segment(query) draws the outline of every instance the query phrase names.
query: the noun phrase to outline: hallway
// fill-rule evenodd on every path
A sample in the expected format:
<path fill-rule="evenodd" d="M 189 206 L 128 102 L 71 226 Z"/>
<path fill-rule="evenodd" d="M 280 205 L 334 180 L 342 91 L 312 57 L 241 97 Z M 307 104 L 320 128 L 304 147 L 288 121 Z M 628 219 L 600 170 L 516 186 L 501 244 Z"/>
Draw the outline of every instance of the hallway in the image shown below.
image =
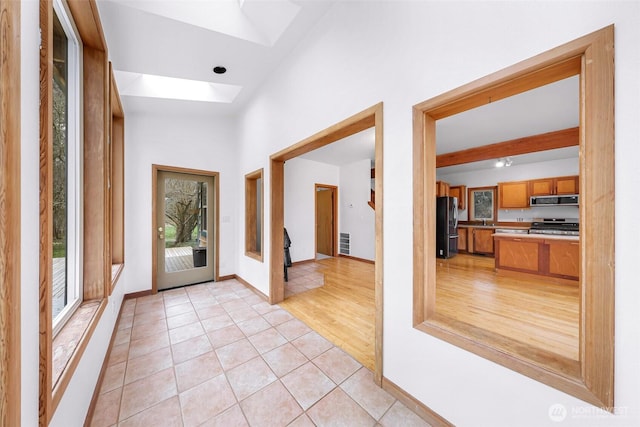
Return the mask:
<path fill-rule="evenodd" d="M 359 426 L 424 426 L 428 425 L 400 402 L 374 384 L 371 372 L 292 315 L 277 305 L 272 306 L 235 279 L 176 289 L 124 302 L 99 395 L 90 426 L 288 426 L 336 425 Z"/>

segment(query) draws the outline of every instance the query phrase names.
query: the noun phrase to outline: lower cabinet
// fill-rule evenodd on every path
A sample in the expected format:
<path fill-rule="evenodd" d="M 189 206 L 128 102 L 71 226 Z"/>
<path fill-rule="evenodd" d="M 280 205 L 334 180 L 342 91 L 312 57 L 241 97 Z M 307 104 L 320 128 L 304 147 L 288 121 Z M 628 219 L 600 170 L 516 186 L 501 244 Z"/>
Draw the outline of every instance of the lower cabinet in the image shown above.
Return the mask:
<path fill-rule="evenodd" d="M 578 241 L 572 240 L 536 238 L 519 238 L 508 236 L 495 236 L 495 265 L 497 270 L 509 270 L 573 280 L 579 280 L 580 262 L 580 246 Z"/>
<path fill-rule="evenodd" d="M 493 229 L 477 228 L 469 228 L 468 231 L 470 234 L 468 238 L 468 245 L 467 249 L 469 253 L 474 253 L 490 255 L 494 255 L 494 236 L 493 238 L 494 231 Z"/>
<path fill-rule="evenodd" d="M 465 253 L 468 249 L 467 250 L 468 229 L 466 228 L 460 228 L 459 226 L 458 231 L 458 250 L 461 251 L 465 251 Z"/>

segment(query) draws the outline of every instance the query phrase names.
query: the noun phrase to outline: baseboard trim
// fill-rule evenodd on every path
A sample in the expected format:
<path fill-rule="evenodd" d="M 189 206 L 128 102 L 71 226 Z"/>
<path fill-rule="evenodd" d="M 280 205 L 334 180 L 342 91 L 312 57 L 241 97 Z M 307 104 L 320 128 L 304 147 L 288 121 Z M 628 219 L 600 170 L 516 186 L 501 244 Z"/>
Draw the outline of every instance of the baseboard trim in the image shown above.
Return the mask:
<path fill-rule="evenodd" d="M 410 409 L 429 424 L 434 427 L 440 426 L 445 427 L 453 427 L 453 424 L 451 423 L 397 385 L 383 376 L 382 381 L 382 388 Z"/>
<path fill-rule="evenodd" d="M 222 281 L 231 280 L 236 278 L 236 276 L 235 274 L 231 274 L 231 275 L 220 276 L 217 281 L 219 282 Z"/>
<path fill-rule="evenodd" d="M 370 264 L 375 264 L 375 261 L 373 260 L 366 259 L 352 256 L 348 255 L 340 254 L 337 256 L 344 258 L 346 258 L 362 262 Z"/>
<path fill-rule="evenodd" d="M 137 292 L 129 293 L 124 295 L 123 300 L 133 299 L 143 297 L 153 295 L 154 293 L 152 289 L 148 289 L 150 290 L 146 290 Z"/>
<path fill-rule="evenodd" d="M 259 290 L 254 286 L 252 284 L 245 280 L 241 277 L 237 275 L 233 275 L 235 279 L 251 289 L 255 294 L 259 296 L 267 302 L 269 301 L 269 297 Z"/>
<path fill-rule="evenodd" d="M 316 261 L 315 257 L 310 259 L 303 260 L 292 262 L 292 266 L 300 265 L 301 264 L 312 263 Z"/>
<path fill-rule="evenodd" d="M 125 295 L 121 304 L 116 320 L 110 341 L 104 358 L 99 376 L 95 386 L 91 401 L 85 418 L 84 427 L 89 427 L 94 414 L 97 401 L 99 397 L 101 388 L 108 365 L 114 341 L 116 337 L 124 303 L 128 296 Z"/>

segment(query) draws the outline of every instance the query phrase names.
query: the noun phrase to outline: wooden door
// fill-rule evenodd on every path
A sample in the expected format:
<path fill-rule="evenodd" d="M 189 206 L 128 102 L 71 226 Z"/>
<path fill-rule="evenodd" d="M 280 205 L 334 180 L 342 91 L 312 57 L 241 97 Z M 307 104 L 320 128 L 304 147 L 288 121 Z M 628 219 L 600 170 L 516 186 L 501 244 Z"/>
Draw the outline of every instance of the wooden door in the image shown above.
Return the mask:
<path fill-rule="evenodd" d="M 316 253 L 331 256 L 335 256 L 335 237 L 336 193 L 337 187 L 329 186 L 316 185 Z"/>

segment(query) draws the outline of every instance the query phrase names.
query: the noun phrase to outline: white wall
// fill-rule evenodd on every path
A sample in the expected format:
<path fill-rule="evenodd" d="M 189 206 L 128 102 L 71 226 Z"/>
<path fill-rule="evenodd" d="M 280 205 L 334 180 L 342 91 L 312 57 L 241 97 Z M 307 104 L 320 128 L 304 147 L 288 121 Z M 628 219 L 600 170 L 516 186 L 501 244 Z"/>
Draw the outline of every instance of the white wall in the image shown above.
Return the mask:
<path fill-rule="evenodd" d="M 465 185 L 469 188 L 488 186 L 497 186 L 498 182 L 518 181 L 561 176 L 578 175 L 579 171 L 579 160 L 575 159 L 564 159 L 499 168 L 488 169 L 476 171 L 438 175 L 438 178 L 452 185 Z M 562 207 L 534 207 L 527 209 L 498 209 L 498 221 L 515 221 L 519 218 L 523 218 L 523 221 L 530 221 L 536 218 L 546 217 L 561 218 L 578 218 L 579 214 L 577 207 L 566 206 Z M 468 220 L 468 208 L 460 211 L 459 220 L 464 221 Z"/>
<path fill-rule="evenodd" d="M 365 159 L 351 164 L 340 166 L 340 174 L 339 197 L 340 201 L 339 228 L 340 233 L 351 233 L 351 239 L 350 256 L 375 261 L 375 211 L 369 206 L 371 185 L 371 159 Z"/>
<path fill-rule="evenodd" d="M 125 110 L 125 251 L 127 270 L 128 293 L 151 289 L 152 243 L 152 164 L 219 172 L 220 203 L 220 257 L 219 274 L 223 276 L 235 273 L 235 255 L 237 248 L 236 224 L 238 220 L 238 200 L 244 198 L 244 187 L 238 187 L 237 164 L 234 142 L 236 138 L 233 121 L 225 118 L 214 119 L 206 117 L 151 116 L 136 114 L 128 115 Z"/>
<path fill-rule="evenodd" d="M 315 183 L 335 186 L 339 186 L 339 168 L 336 166 L 300 158 L 295 158 L 285 162 L 285 184 L 284 223 L 292 243 L 290 250 L 291 257 L 293 262 L 314 259 L 316 254 L 315 247 Z M 337 194 L 340 194 L 340 187 Z"/>
<path fill-rule="evenodd" d="M 640 5 L 636 2 L 337 2 L 256 95 L 241 117 L 240 154 L 241 164 L 268 168 L 268 156 L 383 100 L 384 104 L 384 376 L 457 425 L 490 426 L 555 425 L 548 416 L 549 406 L 558 403 L 565 405 L 570 413 L 563 426 L 627 426 L 640 424 L 637 399 L 640 394 L 640 343 L 638 335 L 640 291 L 636 278 L 640 276 L 640 263 L 636 262 L 640 231 L 637 226 L 638 198 L 632 196 L 640 183 L 637 160 L 640 156 L 639 86 L 640 62 Z M 591 407 L 582 401 L 412 328 L 412 105 L 611 24 L 616 24 L 616 193 L 616 361 L 615 386 L 616 406 L 627 414 L 575 417 L 571 411 Z M 257 267 L 241 261 L 237 266 L 240 275 L 252 275 L 257 283 L 268 284 L 268 253 L 264 265 Z"/>

